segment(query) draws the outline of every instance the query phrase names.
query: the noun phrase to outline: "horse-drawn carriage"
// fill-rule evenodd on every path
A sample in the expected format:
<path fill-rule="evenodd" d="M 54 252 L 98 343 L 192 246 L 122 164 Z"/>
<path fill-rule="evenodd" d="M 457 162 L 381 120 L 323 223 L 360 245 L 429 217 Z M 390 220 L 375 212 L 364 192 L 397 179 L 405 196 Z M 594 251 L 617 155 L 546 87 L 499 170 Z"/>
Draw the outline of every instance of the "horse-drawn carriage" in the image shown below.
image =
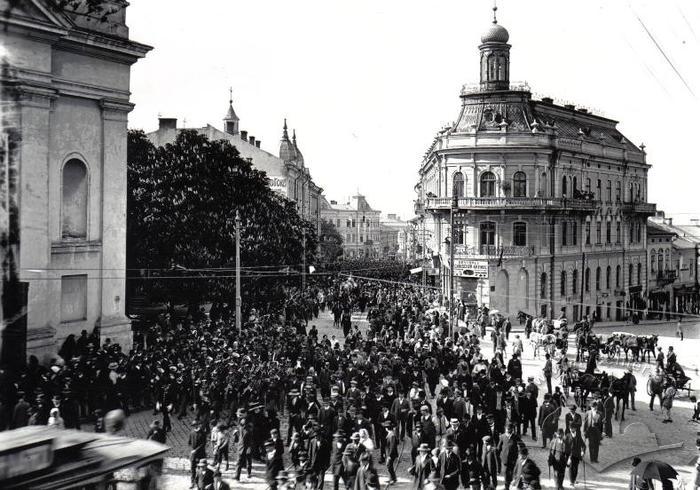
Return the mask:
<path fill-rule="evenodd" d="M 660 395 L 669 384 L 671 384 L 675 387 L 677 391 L 684 391 L 688 393 L 688 397 L 690 397 L 692 391 L 691 382 L 691 378 L 686 375 L 683 369 L 679 364 L 675 363 L 664 370 L 659 374 L 652 376 L 650 376 L 647 382 L 647 393 L 650 397 L 654 394 Z"/>

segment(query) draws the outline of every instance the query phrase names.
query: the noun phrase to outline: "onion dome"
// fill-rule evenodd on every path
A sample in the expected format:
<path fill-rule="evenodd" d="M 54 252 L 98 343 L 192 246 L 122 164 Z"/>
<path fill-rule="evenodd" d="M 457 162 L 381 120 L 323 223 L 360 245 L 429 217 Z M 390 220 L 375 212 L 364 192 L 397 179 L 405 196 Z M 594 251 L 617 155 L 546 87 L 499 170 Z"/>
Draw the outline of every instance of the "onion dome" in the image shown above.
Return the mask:
<path fill-rule="evenodd" d="M 509 39 L 509 34 L 507 30 L 502 26 L 497 23 L 496 13 L 498 9 L 495 5 L 493 8 L 494 14 L 492 25 L 484 32 L 481 38 L 482 43 L 507 43 Z"/>

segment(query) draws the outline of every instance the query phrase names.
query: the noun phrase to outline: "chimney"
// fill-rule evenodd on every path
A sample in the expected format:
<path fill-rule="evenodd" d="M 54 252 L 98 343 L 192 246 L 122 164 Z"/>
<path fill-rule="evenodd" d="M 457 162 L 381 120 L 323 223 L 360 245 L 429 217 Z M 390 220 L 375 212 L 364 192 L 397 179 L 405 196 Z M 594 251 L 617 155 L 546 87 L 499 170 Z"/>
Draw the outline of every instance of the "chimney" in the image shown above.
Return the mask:
<path fill-rule="evenodd" d="M 159 117 L 159 130 L 174 129 L 176 129 L 177 125 L 177 118 L 167 118 Z"/>
<path fill-rule="evenodd" d="M 673 219 L 674 218 L 670 217 L 666 219 L 668 220 L 667 221 L 669 226 L 673 226 Z"/>
<path fill-rule="evenodd" d="M 260 148 L 261 142 L 260 140 L 255 140 L 255 146 L 258 148 Z"/>
<path fill-rule="evenodd" d="M 253 136 L 249 136 L 248 140 L 249 144 L 254 146 L 255 144 L 255 137 Z"/>
<path fill-rule="evenodd" d="M 588 114 L 589 112 L 588 110 L 584 108 L 582 108 L 578 109 L 579 112 L 584 114 Z"/>
<path fill-rule="evenodd" d="M 240 130 L 241 138 L 243 141 L 247 141 L 248 137 L 248 132 L 245 130 Z"/>
<path fill-rule="evenodd" d="M 397 219 L 396 216 L 396 214 L 388 214 L 388 218 L 391 219 L 395 219 L 393 220 Z"/>
<path fill-rule="evenodd" d="M 563 107 L 565 107 L 565 109 L 571 110 L 575 110 L 575 105 L 571 104 L 567 104 Z"/>
<path fill-rule="evenodd" d="M 553 104 L 553 99 L 549 97 L 543 97 L 541 100 L 542 103 L 547 104 Z"/>
<path fill-rule="evenodd" d="M 337 201 L 335 200 L 331 200 L 330 203 L 332 205 L 337 205 Z"/>

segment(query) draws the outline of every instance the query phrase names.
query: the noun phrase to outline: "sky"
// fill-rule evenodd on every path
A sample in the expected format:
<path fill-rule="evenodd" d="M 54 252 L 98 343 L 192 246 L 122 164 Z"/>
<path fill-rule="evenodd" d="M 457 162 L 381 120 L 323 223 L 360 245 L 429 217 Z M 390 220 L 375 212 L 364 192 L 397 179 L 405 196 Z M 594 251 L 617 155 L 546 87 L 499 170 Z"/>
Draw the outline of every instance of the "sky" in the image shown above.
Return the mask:
<path fill-rule="evenodd" d="M 179 126 L 222 125 L 232 87 L 235 108 L 242 128 L 262 141 L 263 148 L 277 155 L 284 117 L 297 133 L 299 146 L 315 182 L 322 187 L 327 198 L 343 202 L 359 191 L 375 209 L 411 218 L 420 161 L 436 132 L 459 116 L 461 84 L 478 82 L 480 34 L 490 26 L 492 0 L 197 0 L 131 0 L 127 15 L 131 38 L 155 48 L 132 68 L 132 100 L 136 105 L 128 120 L 131 128 L 156 130 L 158 116 L 178 118 Z M 634 143 L 646 145 L 648 163 L 653 166 L 649 174 L 649 199 L 679 223 L 700 217 L 700 160 L 697 142 L 700 135 L 700 2 L 695 0 L 499 0 L 498 21 L 511 32 L 511 81 L 527 81 L 535 95 L 555 97 L 620 121 L 619 129 Z"/>

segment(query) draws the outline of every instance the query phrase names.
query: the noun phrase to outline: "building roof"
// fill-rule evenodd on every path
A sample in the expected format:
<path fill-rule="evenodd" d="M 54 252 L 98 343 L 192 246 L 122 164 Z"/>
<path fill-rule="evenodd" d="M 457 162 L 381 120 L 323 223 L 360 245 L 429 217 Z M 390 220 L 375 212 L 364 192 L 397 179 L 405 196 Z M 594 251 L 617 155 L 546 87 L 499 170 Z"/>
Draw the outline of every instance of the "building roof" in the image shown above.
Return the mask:
<path fill-rule="evenodd" d="M 488 43 L 492 42 L 503 43 L 507 43 L 509 39 L 509 33 L 504 27 L 500 25 L 494 20 L 491 26 L 482 34 L 481 39 L 482 43 Z"/>
<path fill-rule="evenodd" d="M 232 103 L 231 101 L 226 115 L 224 119 L 226 121 L 234 121 L 232 120 L 238 121 L 240 120 L 233 109 Z"/>
<path fill-rule="evenodd" d="M 654 221 L 650 219 L 647 222 L 647 235 L 653 236 L 670 235 L 676 235 L 677 233 L 673 228 L 666 224 L 662 222 Z"/>
<path fill-rule="evenodd" d="M 327 200 L 325 196 L 322 196 L 321 209 L 341 211 L 348 211 L 368 213 L 381 213 L 381 211 L 373 209 L 366 200 L 365 196 L 357 194 L 348 201 L 344 203 L 339 203 Z"/>
<path fill-rule="evenodd" d="M 695 243 L 700 243 L 700 226 L 696 225 L 675 225 L 675 229 L 676 227 L 681 233 L 682 231 L 682 236 L 686 239 L 691 241 Z"/>
<path fill-rule="evenodd" d="M 685 238 L 678 236 L 673 241 L 673 246 L 674 248 L 683 249 L 695 249 L 696 245 L 697 244 Z"/>
<path fill-rule="evenodd" d="M 295 163 L 297 159 L 297 154 L 296 149 L 293 143 L 289 138 L 286 118 L 284 118 L 283 133 L 280 143 L 279 158 L 286 163 Z"/>

